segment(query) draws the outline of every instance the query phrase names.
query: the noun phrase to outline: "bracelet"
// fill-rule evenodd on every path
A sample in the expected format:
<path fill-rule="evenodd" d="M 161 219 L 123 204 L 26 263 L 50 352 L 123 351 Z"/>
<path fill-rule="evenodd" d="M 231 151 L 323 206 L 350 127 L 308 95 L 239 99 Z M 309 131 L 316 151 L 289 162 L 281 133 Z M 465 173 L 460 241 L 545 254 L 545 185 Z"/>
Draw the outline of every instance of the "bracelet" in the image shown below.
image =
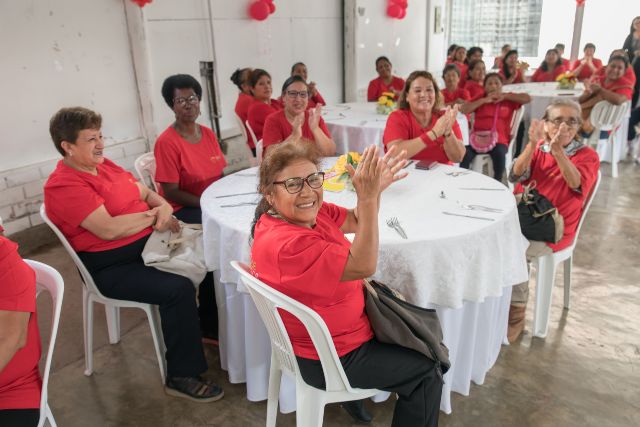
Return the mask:
<path fill-rule="evenodd" d="M 429 135 L 430 132 L 425 132 L 420 135 L 420 138 L 424 144 L 424 145 L 428 147 L 431 144 L 435 143 L 435 139 L 432 139 Z"/>

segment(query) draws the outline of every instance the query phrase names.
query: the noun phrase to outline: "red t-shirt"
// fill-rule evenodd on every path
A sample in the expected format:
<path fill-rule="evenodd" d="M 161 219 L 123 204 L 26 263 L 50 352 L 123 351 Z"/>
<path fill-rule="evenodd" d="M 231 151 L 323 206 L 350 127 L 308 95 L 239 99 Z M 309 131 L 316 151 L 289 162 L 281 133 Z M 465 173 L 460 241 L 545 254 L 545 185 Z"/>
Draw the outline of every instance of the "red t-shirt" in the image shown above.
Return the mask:
<path fill-rule="evenodd" d="M 504 73 L 504 72 L 503 68 L 500 68 L 499 73 L 502 76 L 503 80 L 503 84 L 513 84 L 524 83 L 524 79 L 522 71 L 519 69 L 516 70 L 515 79 L 511 82 L 507 82 L 507 79 Z"/>
<path fill-rule="evenodd" d="M 391 113 L 387 121 L 383 137 L 383 143 L 386 148 L 389 143 L 396 140 L 409 140 L 414 139 L 431 130 L 444 111 L 432 112 L 431 121 L 426 127 L 422 128 L 414 116 L 410 109 L 400 109 Z M 444 136 L 440 136 L 436 141 L 426 145 L 424 149 L 412 157 L 412 159 L 423 160 L 434 160 L 440 163 L 451 164 L 444 150 Z M 457 120 L 452 127 L 453 132 L 458 139 L 462 139 L 462 135 Z"/>
<path fill-rule="evenodd" d="M 250 95 L 243 93 L 245 92 L 240 92 L 234 110 L 238 117 L 242 120 L 243 124 L 245 123 L 248 118 L 248 112 L 250 105 L 254 102 L 254 98 Z"/>
<path fill-rule="evenodd" d="M 460 71 L 460 79 L 458 85 L 460 88 L 464 88 L 466 82 L 468 77 L 468 65 L 462 62 L 461 62 L 456 61 L 452 63 L 457 66 Z"/>
<path fill-rule="evenodd" d="M 277 144 L 283 141 L 290 136 L 293 130 L 292 126 L 286 117 L 284 110 L 280 110 L 274 113 L 273 113 L 266 119 L 263 130 L 263 146 L 265 151 L 271 145 Z M 309 115 L 308 109 L 304 113 L 305 115 L 304 122 L 302 126 L 302 137 L 314 141 L 314 137 L 312 132 L 308 123 Z M 320 118 L 319 123 L 319 127 L 327 137 L 331 138 L 329 131 L 323 119 Z"/>
<path fill-rule="evenodd" d="M 393 93 L 393 88 L 397 91 L 402 91 L 404 87 L 405 81 L 401 78 L 394 76 L 393 75 L 391 84 L 387 86 L 384 82 L 382 78 L 379 77 L 370 81 L 368 88 L 367 95 L 367 100 L 371 102 L 372 101 L 377 101 L 383 92 L 388 92 Z"/>
<path fill-rule="evenodd" d="M 325 100 L 324 99 L 321 95 L 319 91 L 317 91 L 315 95 L 311 96 L 308 100 L 308 104 L 307 108 L 314 108 L 317 104 L 326 105 L 327 105 Z"/>
<path fill-rule="evenodd" d="M 146 202 L 140 199 L 140 190 L 136 184 L 137 180 L 132 174 L 105 158 L 103 163 L 97 166 L 98 174 L 95 176 L 87 172 L 78 171 L 64 164 L 62 160 L 58 162 L 56 169 L 52 172 L 44 188 L 44 196 L 47 215 L 56 226 L 60 229 L 76 252 L 98 252 L 121 247 L 131 243 L 151 233 L 153 228 L 148 227 L 131 236 L 112 241 L 103 240 L 80 225 L 87 216 L 103 205 L 111 216 L 115 216 L 134 213 L 144 212 L 150 209 Z"/>
<path fill-rule="evenodd" d="M 571 63 L 569 59 L 561 58 L 562 64 L 565 68 L 565 70 L 570 70 L 571 68 Z"/>
<path fill-rule="evenodd" d="M 623 76 L 619 80 L 619 82 L 623 82 L 625 85 L 629 85 L 634 86 L 636 82 L 636 76 L 634 71 L 632 67 L 628 66 Z M 598 82 L 603 82 L 606 78 L 606 66 L 597 70 L 594 74 Z"/>
<path fill-rule="evenodd" d="M 445 104 L 449 104 L 454 102 L 458 99 L 461 99 L 465 101 L 470 101 L 470 95 L 469 91 L 463 88 L 458 87 L 454 92 L 450 92 L 446 87 L 441 90 L 443 95 Z"/>
<path fill-rule="evenodd" d="M 496 125 L 496 129 L 498 133 L 498 143 L 508 145 L 511 138 L 511 124 L 513 113 L 521 107 L 521 105 L 512 101 L 501 101 Z M 486 131 L 492 129 L 497 103 L 488 103 L 482 105 L 475 110 L 475 117 L 473 126 L 473 130 L 478 131 Z"/>
<path fill-rule="evenodd" d="M 617 94 L 623 95 L 629 100 L 631 100 L 633 95 L 634 86 L 629 79 L 624 76 L 617 80 L 606 83 L 606 76 L 602 76 L 597 80 L 601 87 L 611 91 Z"/>
<path fill-rule="evenodd" d="M 591 147 L 586 147 L 579 150 L 569 158 L 578 170 L 581 177 L 581 184 L 580 191 L 574 191 L 567 184 L 563 177 L 559 167 L 551 154 L 537 149 L 534 152 L 531 165 L 531 177 L 522 183 L 528 185 L 532 180 L 536 181 L 536 189 L 552 203 L 563 217 L 564 221 L 564 231 L 562 239 L 556 244 L 546 243 L 555 252 L 570 246 L 573 241 L 583 209 L 596 181 L 599 167 L 599 156 Z M 518 183 L 513 193 L 518 194 L 523 192 L 522 184 Z M 544 142 L 540 141 L 538 146 Z"/>
<path fill-rule="evenodd" d="M 557 77 L 558 76 L 566 71 L 564 66 L 560 65 L 555 67 L 551 72 L 545 71 L 540 67 L 538 67 L 532 76 L 531 79 L 532 82 L 555 82 Z"/>
<path fill-rule="evenodd" d="M 256 100 L 249 106 L 248 117 L 249 124 L 255 134 L 258 141 L 263 139 L 263 128 L 267 117 L 271 114 L 283 108 L 281 102 L 271 98 L 271 103 L 267 104 L 261 101 Z M 252 141 L 251 148 L 254 148 L 257 141 Z M 251 139 L 250 135 L 248 139 Z"/>
<path fill-rule="evenodd" d="M 591 77 L 591 75 L 596 71 L 592 71 L 589 67 L 585 65 L 581 70 L 577 77 L 581 81 L 585 80 Z M 594 57 L 592 62 L 596 69 L 597 70 L 603 67 L 602 61 Z M 572 65 L 571 70 L 574 70 L 578 68 L 582 59 L 577 59 Z"/>
<path fill-rule="evenodd" d="M 216 137 L 212 130 L 207 127 L 199 125 L 201 130 L 202 138 L 197 144 L 192 144 L 182 138 L 171 125 L 158 137 L 154 150 L 156 165 L 155 181 L 161 183 L 179 183 L 179 189 L 199 197 L 210 184 L 222 177 L 224 168 L 227 164 Z M 176 203 L 170 201 L 174 207 L 181 207 Z"/>
<path fill-rule="evenodd" d="M 311 229 L 295 225 L 264 213 L 256 224 L 251 256 L 252 273 L 260 280 L 317 312 L 327 325 L 339 357 L 343 356 L 373 338 L 373 332 L 366 314 L 362 280 L 340 282 L 349 254 L 350 243 L 339 228 L 345 221 L 347 209 L 326 202 L 321 206 L 316 219 L 316 225 Z M 280 311 L 295 354 L 300 357 L 318 360 L 317 352 L 305 328 L 299 320 L 287 312 Z"/>
<path fill-rule="evenodd" d="M 470 101 L 474 101 L 484 96 L 485 92 L 483 84 L 470 79 L 465 82 L 465 88 L 469 93 L 470 97 Z"/>
<path fill-rule="evenodd" d="M 36 312 L 36 283 L 35 272 L 22 260 L 17 251 L 18 245 L 4 237 L 0 236 L 0 310 L 31 313 L 28 324 L 26 345 L 17 351 L 10 361 L 0 373 L 0 410 L 9 409 L 31 409 L 40 407 L 40 401 L 42 382 L 38 367 L 41 354 L 41 345 Z"/>

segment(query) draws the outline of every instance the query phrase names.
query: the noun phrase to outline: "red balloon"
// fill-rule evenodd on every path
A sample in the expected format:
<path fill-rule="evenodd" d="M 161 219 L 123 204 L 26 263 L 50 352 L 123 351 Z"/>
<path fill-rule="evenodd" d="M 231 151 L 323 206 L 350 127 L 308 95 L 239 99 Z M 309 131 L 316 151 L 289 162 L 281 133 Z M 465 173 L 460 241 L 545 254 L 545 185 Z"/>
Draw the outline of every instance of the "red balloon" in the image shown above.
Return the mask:
<path fill-rule="evenodd" d="M 387 15 L 392 18 L 399 18 L 402 13 L 404 10 L 403 8 L 396 4 L 390 4 L 387 9 Z"/>
<path fill-rule="evenodd" d="M 260 1 L 256 1 L 250 4 L 248 12 L 251 18 L 255 20 L 262 21 L 268 17 L 270 9 L 268 5 L 264 2 Z"/>
<path fill-rule="evenodd" d="M 404 9 L 406 9 L 408 5 L 408 1 L 406 0 L 391 0 L 392 2 L 398 5 Z"/>
<path fill-rule="evenodd" d="M 276 8 L 275 3 L 274 5 L 273 1 L 266 0 L 265 2 L 269 8 L 269 13 L 272 14 L 275 12 Z"/>
<path fill-rule="evenodd" d="M 396 18 L 399 19 L 400 19 L 400 20 L 405 18 L 406 14 L 406 9 L 403 8 L 401 11 L 400 15 Z"/>

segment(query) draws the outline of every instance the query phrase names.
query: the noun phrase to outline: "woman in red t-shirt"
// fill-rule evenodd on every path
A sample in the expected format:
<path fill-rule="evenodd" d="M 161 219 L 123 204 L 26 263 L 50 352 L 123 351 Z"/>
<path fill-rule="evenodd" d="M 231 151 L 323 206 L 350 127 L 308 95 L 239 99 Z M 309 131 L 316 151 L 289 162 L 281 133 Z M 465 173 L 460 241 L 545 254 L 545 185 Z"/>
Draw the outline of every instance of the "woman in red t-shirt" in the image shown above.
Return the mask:
<path fill-rule="evenodd" d="M 34 427 L 38 425 L 40 414 L 40 404 L 42 381 L 38 366 L 41 354 L 41 345 L 36 312 L 36 281 L 34 271 L 22 260 L 17 251 L 18 245 L 3 236 L 3 230 L 0 225 L 0 332 L 0 394 L 0 425 L 4 427 Z"/>
<path fill-rule="evenodd" d="M 461 161 L 465 152 L 460 129 L 456 120 L 458 109 L 457 104 L 453 108 L 441 109 L 442 98 L 434 77 L 428 71 L 414 71 L 409 76 L 399 100 L 399 109 L 390 114 L 386 124 L 383 136 L 383 143 L 388 150 L 395 145 L 400 150 L 405 150 L 410 158 L 419 160 L 432 161 L 448 164 Z"/>
<path fill-rule="evenodd" d="M 250 105 L 248 113 L 248 119 L 249 125 L 254 133 L 258 143 L 263 137 L 263 129 L 267 116 L 283 108 L 280 101 L 271 98 L 272 94 L 272 85 L 270 73 L 262 69 L 256 69 L 252 72 L 250 81 L 252 93 L 254 97 L 254 102 Z"/>
<path fill-rule="evenodd" d="M 517 50 L 510 50 L 504 57 L 502 65 L 500 69 L 499 73 L 502 77 L 504 84 L 513 84 L 524 83 L 524 73 L 525 65 L 518 62 L 518 54 Z"/>
<path fill-rule="evenodd" d="M 599 166 L 598 154 L 576 137 L 581 118 L 579 105 L 574 100 L 556 99 L 547 107 L 542 121 L 532 120 L 529 131 L 529 142 L 518 157 L 514 161 L 509 176 L 510 181 L 516 183 L 515 194 L 523 193 L 522 185 L 529 185 L 535 181 L 535 189 L 555 206 L 564 220 L 564 233 L 560 241 L 556 244 L 537 241 L 531 241 L 526 253 L 528 260 L 566 248 L 573 243 L 578 224 L 582 215 L 584 206 L 591 193 L 597 178 Z M 513 343 L 523 331 L 528 294 L 528 281 L 513 287 L 509 319 L 508 340 Z"/>
<path fill-rule="evenodd" d="M 149 236 L 153 230 L 164 231 L 179 231 L 179 222 L 172 216 L 173 208 L 166 200 L 137 181 L 132 175 L 103 156 L 104 145 L 101 132 L 101 115 L 81 107 L 60 109 L 50 120 L 50 133 L 55 146 L 63 157 L 49 177 L 44 188 L 44 199 L 47 215 L 62 232 L 87 268 L 101 293 L 110 298 L 142 302 L 159 306 L 166 349 L 167 372 L 166 393 L 200 402 L 208 402 L 220 399 L 224 394 L 219 387 L 199 377 L 207 368 L 199 326 L 195 289 L 190 279 L 176 274 L 164 272 L 144 265 L 141 254 Z"/>
<path fill-rule="evenodd" d="M 375 146 L 367 147 L 356 170 L 350 169 L 358 203 L 353 210 L 323 202 L 323 173 L 319 169 L 320 156 L 313 144 L 284 143 L 275 147 L 260 166 L 259 190 L 263 197 L 256 210 L 252 233 L 253 241 L 251 255 L 252 273 L 268 285 L 313 309 L 325 322 L 351 387 L 379 389 L 398 393 L 392 425 L 403 426 L 437 426 L 442 385 L 436 374 L 433 362 L 422 354 L 397 345 L 384 344 L 376 340 L 365 310 L 363 279 L 375 273 L 379 247 L 378 212 L 381 193 L 393 182 L 406 176 L 402 169 L 406 162 L 403 154 L 392 148 L 382 160 Z M 321 389 L 325 387 L 323 370 L 316 350 L 304 326 L 291 314 L 280 312 L 293 347 L 301 375 L 306 383 Z M 342 404 L 357 421 L 370 422 L 372 418 L 359 401 Z M 344 237 L 344 233 L 355 233 L 352 244 Z"/>
<path fill-rule="evenodd" d="M 545 59 L 535 71 L 531 78 L 531 82 L 555 82 L 557 77 L 558 76 L 566 71 L 559 53 L 556 49 L 550 49 L 546 52 Z"/>
<path fill-rule="evenodd" d="M 263 142 L 265 153 L 271 147 L 284 141 L 291 141 L 298 142 L 302 139 L 313 141 L 317 146 L 323 156 L 333 156 L 336 150 L 336 146 L 321 116 L 321 104 L 312 109 L 307 109 L 307 103 L 310 92 L 307 84 L 301 76 L 295 75 L 288 78 L 283 85 L 281 98 L 285 108 L 270 115 L 265 122 L 263 133 Z"/>
<path fill-rule="evenodd" d="M 629 64 L 626 56 L 613 56 L 609 61 L 605 71 L 604 75 L 585 82 L 585 90 L 578 100 L 582 109 L 582 136 L 588 138 L 594 129 L 589 117 L 592 109 L 597 103 L 603 100 L 615 105 L 620 105 L 631 100 L 634 86 L 630 79 L 624 77 Z"/>
<path fill-rule="evenodd" d="M 174 214 L 179 220 L 189 224 L 202 224 L 202 218 L 200 203 L 200 197 L 208 186 L 223 176 L 223 172 L 226 162 L 217 139 L 211 129 L 196 122 L 200 114 L 200 103 L 202 95 L 202 88 L 198 81 L 190 75 L 179 74 L 168 77 L 163 83 L 162 94 L 166 103 L 174 111 L 175 121 L 158 137 L 154 149 L 156 163 L 155 180 L 160 186 L 160 194 L 174 206 Z M 201 285 L 198 293 L 201 330 L 204 339 L 218 340 L 218 317 L 214 291 L 213 273 L 208 273 Z"/>
<path fill-rule="evenodd" d="M 375 64 L 379 77 L 369 82 L 367 94 L 367 100 L 370 102 L 375 102 L 385 92 L 393 93 L 395 98 L 396 98 L 402 90 L 404 85 L 404 79 L 392 75 L 392 65 L 389 59 L 385 56 L 381 56 L 376 59 Z"/>
<path fill-rule="evenodd" d="M 584 57 L 575 61 L 572 65 L 572 71 L 577 76 L 578 80 L 583 81 L 588 80 L 598 69 L 602 68 L 603 65 L 601 60 L 594 57 L 596 46 L 592 43 L 586 43 L 584 49 Z"/>
<path fill-rule="evenodd" d="M 460 71 L 460 83 L 463 87 L 466 80 L 468 70 L 468 66 L 466 60 L 467 56 L 467 52 L 466 48 L 462 46 L 458 46 L 454 52 L 452 64 L 456 65 Z"/>
<path fill-rule="evenodd" d="M 316 83 L 312 81 L 307 83 L 308 75 L 307 68 L 305 64 L 301 62 L 296 62 L 292 67 L 291 72 L 291 76 L 300 76 L 308 86 L 309 95 L 307 108 L 314 108 L 317 104 L 326 105 L 326 102 L 316 87 Z"/>
<path fill-rule="evenodd" d="M 252 68 L 245 68 L 241 69 L 236 69 L 229 79 L 237 86 L 240 91 L 236 103 L 234 111 L 240 120 L 243 126 L 246 128 L 246 122 L 248 118 L 248 110 L 254 99 L 251 92 L 250 77 L 252 72 Z M 252 151 L 255 151 L 255 146 L 250 138 L 247 138 L 247 143 Z"/>
<path fill-rule="evenodd" d="M 460 71 L 456 64 L 448 64 L 444 67 L 443 74 L 443 78 L 445 83 L 445 87 L 442 91 L 445 106 L 451 106 L 455 104 L 462 104 L 470 100 L 470 93 L 465 89 L 460 87 L 459 83 L 460 81 Z"/>
<path fill-rule="evenodd" d="M 493 148 L 488 152 L 492 159 L 495 179 L 501 181 L 505 169 L 506 155 L 511 138 L 511 125 L 513 114 L 523 104 L 529 103 L 531 99 L 527 93 L 502 93 L 502 77 L 497 73 L 489 73 L 485 78 L 484 84 L 486 96 L 461 106 L 461 111 L 466 114 L 474 113 L 474 120 L 472 132 L 493 130 L 494 120 L 496 124 L 497 142 Z M 468 168 L 478 152 L 470 145 L 468 145 L 463 160 L 459 166 Z"/>
<path fill-rule="evenodd" d="M 469 100 L 472 101 L 484 96 L 484 79 L 486 74 L 486 70 L 485 63 L 481 60 L 476 60 L 469 63 L 468 73 L 468 77 L 465 84 L 464 88 L 469 92 L 470 98 Z"/>
<path fill-rule="evenodd" d="M 499 70 L 502 68 L 505 55 L 510 51 L 512 50 L 511 45 L 507 44 L 506 44 L 502 46 L 500 55 L 495 57 L 494 60 L 494 65 L 493 63 L 492 69 Z"/>

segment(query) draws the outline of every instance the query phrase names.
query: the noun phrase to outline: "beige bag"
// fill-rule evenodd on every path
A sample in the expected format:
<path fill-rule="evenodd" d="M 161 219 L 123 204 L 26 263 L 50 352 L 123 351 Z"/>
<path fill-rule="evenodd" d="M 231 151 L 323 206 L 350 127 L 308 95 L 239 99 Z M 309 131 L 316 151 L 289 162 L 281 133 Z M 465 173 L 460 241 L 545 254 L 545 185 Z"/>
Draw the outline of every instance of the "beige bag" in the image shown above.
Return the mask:
<path fill-rule="evenodd" d="M 170 231 L 160 232 L 155 230 L 150 236 L 146 243 L 142 253 L 142 257 L 146 266 L 154 267 L 159 270 L 180 275 L 189 278 L 197 289 L 207 273 L 204 256 L 202 224 L 186 224 L 180 221 L 181 229 L 177 234 Z"/>

